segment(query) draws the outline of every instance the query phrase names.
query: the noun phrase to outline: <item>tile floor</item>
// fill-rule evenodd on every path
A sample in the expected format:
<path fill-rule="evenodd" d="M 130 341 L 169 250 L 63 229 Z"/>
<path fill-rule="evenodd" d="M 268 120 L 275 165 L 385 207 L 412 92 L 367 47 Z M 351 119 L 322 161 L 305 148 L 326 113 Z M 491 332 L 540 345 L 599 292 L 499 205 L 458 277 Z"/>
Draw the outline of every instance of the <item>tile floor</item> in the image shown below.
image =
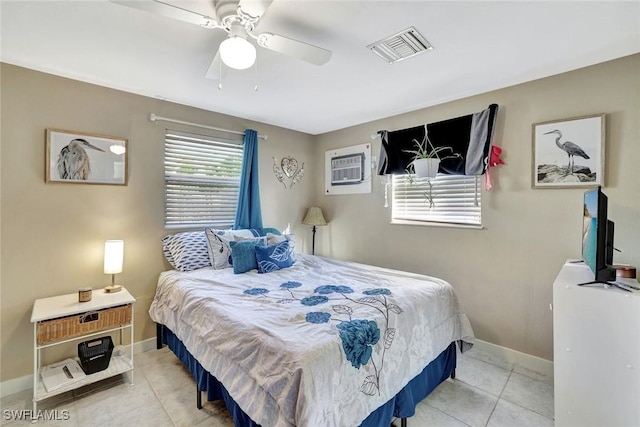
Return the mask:
<path fill-rule="evenodd" d="M 40 404 L 39 409 L 47 409 L 58 415 L 59 421 L 38 421 L 37 425 L 73 427 L 88 426 L 116 426 L 189 427 L 193 426 L 234 427 L 223 403 L 207 402 L 201 411 L 195 408 L 195 386 L 187 371 L 168 349 L 148 351 L 135 357 L 135 386 L 131 387 L 123 377 L 116 377 L 46 400 Z M 457 379 L 444 382 L 418 406 L 416 415 L 408 420 L 408 427 L 455 427 L 476 426 L 499 427 L 553 426 L 553 380 L 538 373 L 502 362 L 485 353 L 473 349 L 458 358 Z M 2 414 L 0 424 L 8 426 L 27 426 L 30 422 L 5 419 L 10 410 L 31 409 L 31 390 L 9 395 L 1 400 Z"/>

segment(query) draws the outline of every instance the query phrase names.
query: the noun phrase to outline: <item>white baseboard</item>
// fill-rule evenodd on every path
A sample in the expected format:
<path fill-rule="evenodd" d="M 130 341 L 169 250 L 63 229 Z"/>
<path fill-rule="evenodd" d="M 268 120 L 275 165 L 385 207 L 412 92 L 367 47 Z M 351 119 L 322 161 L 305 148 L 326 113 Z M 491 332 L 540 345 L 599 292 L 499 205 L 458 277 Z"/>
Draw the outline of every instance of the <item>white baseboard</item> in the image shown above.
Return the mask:
<path fill-rule="evenodd" d="M 545 375 L 553 379 L 553 362 L 551 361 L 534 356 L 514 350 L 484 341 L 476 339 L 474 344 L 477 349 L 478 350 L 491 355 L 500 361 L 510 364 L 518 365 L 525 368 Z"/>
<path fill-rule="evenodd" d="M 27 375 L 22 377 L 0 382 L 0 397 L 4 397 L 16 393 L 33 388 L 33 375 Z M 156 337 L 134 343 L 134 355 L 155 349 L 156 347 Z"/>
<path fill-rule="evenodd" d="M 3 397 L 25 390 L 33 388 L 33 375 L 28 375 L 21 377 L 1 382 L 0 383 L 0 397 L 5 398 Z"/>

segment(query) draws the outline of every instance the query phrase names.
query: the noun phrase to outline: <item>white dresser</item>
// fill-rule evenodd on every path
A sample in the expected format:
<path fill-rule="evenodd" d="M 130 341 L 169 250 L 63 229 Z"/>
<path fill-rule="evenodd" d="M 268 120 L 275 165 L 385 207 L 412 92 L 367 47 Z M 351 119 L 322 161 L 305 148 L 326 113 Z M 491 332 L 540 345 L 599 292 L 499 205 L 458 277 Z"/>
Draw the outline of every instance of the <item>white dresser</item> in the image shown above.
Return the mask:
<path fill-rule="evenodd" d="M 553 284 L 554 376 L 555 426 L 598 427 L 612 427 L 617 426 L 640 427 L 640 291 L 628 292 L 598 284 L 580 287 L 576 284 L 593 280 L 593 274 L 586 265 L 566 262 Z M 625 279 L 628 283 L 640 287 L 636 280 Z"/>

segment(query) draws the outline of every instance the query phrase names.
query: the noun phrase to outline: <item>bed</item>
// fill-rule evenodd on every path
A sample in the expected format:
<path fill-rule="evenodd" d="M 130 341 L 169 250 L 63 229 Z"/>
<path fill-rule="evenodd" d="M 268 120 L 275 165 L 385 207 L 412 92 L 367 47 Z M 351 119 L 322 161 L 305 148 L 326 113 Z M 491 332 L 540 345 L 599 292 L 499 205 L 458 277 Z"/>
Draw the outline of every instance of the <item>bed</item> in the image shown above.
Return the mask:
<path fill-rule="evenodd" d="M 198 392 L 207 392 L 207 400 L 224 400 L 237 427 L 278 427 L 307 426 L 368 427 L 389 425 L 394 417 L 405 419 L 413 415 L 417 404 L 456 369 L 456 343 L 463 352 L 473 343 L 473 332 L 451 285 L 437 278 L 315 256 L 299 254 L 291 267 L 263 274 L 254 269 L 238 275 L 231 268 L 215 269 L 211 267 L 184 272 L 173 270 L 161 273 L 155 295 L 149 311 L 152 320 L 158 324 L 158 342 L 166 344 L 189 369 L 195 378 Z"/>

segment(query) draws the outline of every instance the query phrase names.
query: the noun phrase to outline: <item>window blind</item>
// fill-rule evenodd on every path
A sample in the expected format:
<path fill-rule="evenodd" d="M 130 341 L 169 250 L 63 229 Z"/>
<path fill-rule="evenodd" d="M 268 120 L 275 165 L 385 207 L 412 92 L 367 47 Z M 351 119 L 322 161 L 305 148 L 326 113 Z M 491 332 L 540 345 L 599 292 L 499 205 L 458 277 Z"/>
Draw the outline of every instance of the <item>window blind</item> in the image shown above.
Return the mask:
<path fill-rule="evenodd" d="M 481 200 L 480 181 L 479 177 L 458 175 L 440 175 L 430 180 L 431 190 L 429 186 L 429 181 L 422 179 L 416 179 L 407 174 L 393 175 L 392 182 L 392 222 L 402 222 L 406 221 L 481 226 Z"/>
<path fill-rule="evenodd" d="M 234 224 L 239 190 L 243 151 L 242 142 L 238 141 L 167 130 L 165 136 L 164 166 L 165 170 L 165 228 L 181 228 L 211 226 L 218 228 L 228 228 Z"/>

